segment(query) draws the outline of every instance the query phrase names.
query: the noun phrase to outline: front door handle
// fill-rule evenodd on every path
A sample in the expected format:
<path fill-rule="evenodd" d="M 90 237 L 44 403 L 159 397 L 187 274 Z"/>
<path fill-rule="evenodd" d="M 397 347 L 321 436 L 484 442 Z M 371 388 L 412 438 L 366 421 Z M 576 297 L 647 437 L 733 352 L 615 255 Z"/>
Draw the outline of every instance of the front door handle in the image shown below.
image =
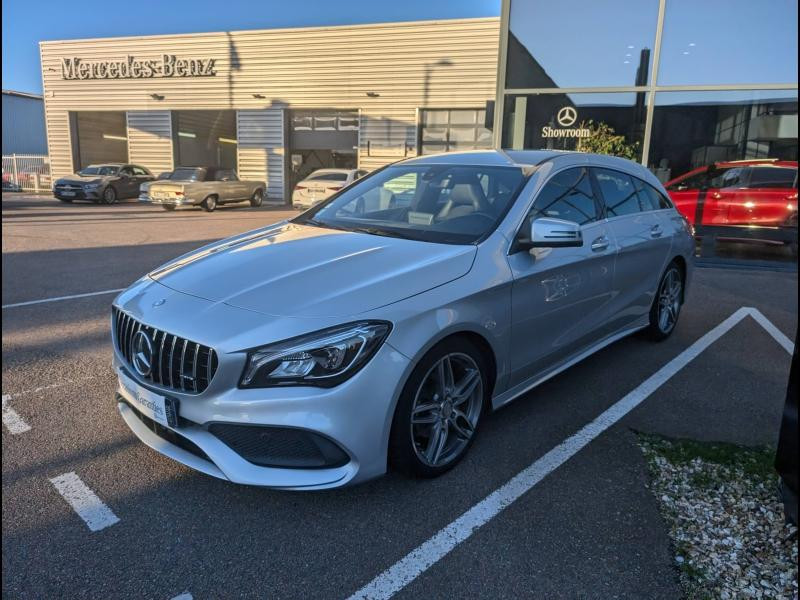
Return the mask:
<path fill-rule="evenodd" d="M 608 248 L 609 244 L 609 239 L 605 236 L 600 236 L 593 241 L 591 245 L 591 249 L 595 252 L 599 252 L 604 250 Z"/>
<path fill-rule="evenodd" d="M 663 233 L 662 229 L 660 225 L 656 224 L 651 228 L 650 233 L 651 237 L 655 238 L 660 237 Z"/>

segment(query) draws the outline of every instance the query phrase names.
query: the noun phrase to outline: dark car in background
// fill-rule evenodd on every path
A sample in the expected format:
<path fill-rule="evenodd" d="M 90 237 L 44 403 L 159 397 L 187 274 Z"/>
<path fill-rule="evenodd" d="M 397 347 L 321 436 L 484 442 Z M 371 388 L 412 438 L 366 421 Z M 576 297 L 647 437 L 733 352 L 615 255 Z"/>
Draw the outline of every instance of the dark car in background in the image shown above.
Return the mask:
<path fill-rule="evenodd" d="M 108 163 L 87 166 L 77 173 L 57 180 L 53 188 L 54 197 L 63 202 L 71 202 L 75 200 L 87 200 L 97 203 L 114 204 L 118 199 L 138 197 L 140 185 L 156 179 L 148 169 L 139 165 L 131 164 Z"/>
<path fill-rule="evenodd" d="M 720 232 L 720 237 L 737 238 L 737 232 L 732 228 L 740 228 L 741 238 L 783 244 L 791 244 L 795 253 L 797 240 L 798 162 L 773 159 L 722 162 L 701 167 L 668 182 L 665 186 L 675 206 L 696 228 L 706 226 L 726 229 Z"/>

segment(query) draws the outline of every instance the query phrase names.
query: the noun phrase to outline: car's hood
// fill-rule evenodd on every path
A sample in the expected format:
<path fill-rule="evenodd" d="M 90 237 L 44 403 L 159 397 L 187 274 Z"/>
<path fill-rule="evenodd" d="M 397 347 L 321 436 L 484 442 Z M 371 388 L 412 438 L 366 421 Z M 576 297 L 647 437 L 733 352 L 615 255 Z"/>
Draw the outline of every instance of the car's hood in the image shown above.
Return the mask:
<path fill-rule="evenodd" d="M 172 289 L 201 298 L 269 315 L 311 317 L 355 315 L 396 302 L 449 282 L 466 274 L 473 262 L 477 247 L 428 243 L 286 223 L 279 224 L 216 243 L 184 256 L 150 273 L 151 278 Z"/>

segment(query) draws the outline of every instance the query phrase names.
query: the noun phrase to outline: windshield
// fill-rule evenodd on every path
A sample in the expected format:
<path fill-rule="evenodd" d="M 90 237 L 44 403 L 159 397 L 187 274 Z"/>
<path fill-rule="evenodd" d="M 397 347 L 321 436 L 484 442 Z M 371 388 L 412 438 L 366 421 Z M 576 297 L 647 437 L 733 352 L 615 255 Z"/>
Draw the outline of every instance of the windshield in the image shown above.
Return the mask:
<path fill-rule="evenodd" d="M 98 175 L 102 176 L 111 175 L 115 175 L 119 170 L 119 166 L 99 165 L 101 166 L 94 165 L 96 166 L 89 166 L 83 169 L 79 173 L 79 175 Z"/>
<path fill-rule="evenodd" d="M 346 181 L 348 174 L 341 172 L 332 172 L 317 172 L 312 174 L 304 180 L 307 181 L 315 181 L 319 180 L 332 181 Z"/>
<path fill-rule="evenodd" d="M 196 181 L 200 180 L 202 173 L 202 169 L 179 168 L 174 171 L 166 178 L 171 180 L 190 181 Z"/>
<path fill-rule="evenodd" d="M 296 218 L 297 223 L 440 243 L 463 244 L 474 243 L 493 230 L 505 214 L 525 181 L 522 169 L 515 167 L 498 167 L 443 165 L 397 165 L 386 168 L 358 181 L 328 201 Z"/>

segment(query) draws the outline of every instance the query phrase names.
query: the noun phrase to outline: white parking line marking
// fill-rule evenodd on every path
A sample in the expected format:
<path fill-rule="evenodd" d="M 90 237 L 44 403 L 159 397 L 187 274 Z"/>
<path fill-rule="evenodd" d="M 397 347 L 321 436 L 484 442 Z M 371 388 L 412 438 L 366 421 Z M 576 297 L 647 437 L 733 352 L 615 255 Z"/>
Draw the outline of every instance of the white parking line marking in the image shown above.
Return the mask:
<path fill-rule="evenodd" d="M 571 458 L 592 441 L 634 409 L 674 375 L 749 314 L 762 325 L 766 322 L 779 333 L 778 329 L 754 308 L 742 307 L 699 339 L 620 400 L 572 436 L 548 452 L 470 509 L 352 595 L 349 600 L 364 599 L 388 599 L 449 553 L 458 545 L 551 473 Z M 765 326 L 772 336 L 776 335 Z"/>
<path fill-rule="evenodd" d="M 92 490 L 88 488 L 74 472 L 70 472 L 50 479 L 56 489 L 67 502 L 84 521 L 91 531 L 98 531 L 121 521 L 111 510 L 108 506 L 103 503 Z"/>
<path fill-rule="evenodd" d="M 11 398 L 11 396 L 3 394 L 2 397 L 2 421 L 11 434 L 20 434 L 30 430 L 31 428 L 19 415 L 17 412 L 7 405 L 8 402 Z"/>
<path fill-rule="evenodd" d="M 2 305 L 2 309 L 33 305 L 72 299 L 82 298 L 101 295 L 117 293 L 122 291 L 126 288 L 120 288 L 118 289 L 114 289 L 94 292 L 49 298 Z"/>
<path fill-rule="evenodd" d="M 748 308 L 750 316 L 760 324 L 790 355 L 794 352 L 794 343 L 756 308 Z"/>
<path fill-rule="evenodd" d="M 172 598 L 171 600 L 193 600 L 193 596 L 189 592 L 185 592 L 181 594 Z"/>

